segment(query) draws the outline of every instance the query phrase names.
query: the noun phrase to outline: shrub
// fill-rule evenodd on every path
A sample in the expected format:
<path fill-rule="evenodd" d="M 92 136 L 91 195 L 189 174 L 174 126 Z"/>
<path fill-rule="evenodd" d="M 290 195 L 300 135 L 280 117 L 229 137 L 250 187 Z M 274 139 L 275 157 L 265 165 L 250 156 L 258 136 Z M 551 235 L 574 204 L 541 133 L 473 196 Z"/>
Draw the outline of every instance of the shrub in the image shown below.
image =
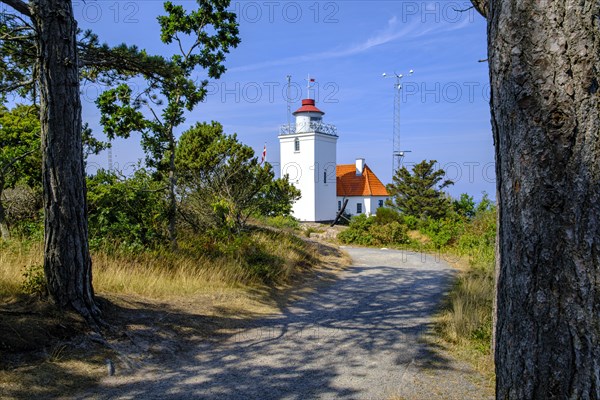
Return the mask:
<path fill-rule="evenodd" d="M 363 214 L 361 214 L 351 218 L 348 229 L 343 231 L 338 234 L 338 238 L 342 243 L 351 244 L 355 244 L 367 246 L 374 244 L 374 239 L 369 232 L 369 229 L 375 222 L 374 218 L 370 218 Z"/>
<path fill-rule="evenodd" d="M 22 222 L 27 222 L 36 221 L 39 217 L 39 212 L 42 207 L 42 196 L 41 189 L 33 188 L 18 183 L 14 188 L 5 190 L 3 194 L 4 198 L 6 217 L 7 221 L 13 226 Z"/>
<path fill-rule="evenodd" d="M 407 228 L 411 230 L 417 230 L 420 222 L 420 219 L 414 216 L 410 215 L 402 215 L 402 223 L 407 226 Z"/>
<path fill-rule="evenodd" d="M 119 243 L 120 248 L 134 252 L 146 247 L 151 247 L 158 244 L 165 235 L 166 213 L 167 208 L 164 195 L 164 185 L 160 182 L 155 181 L 145 170 L 139 169 L 129 178 L 121 177 L 113 172 L 101 170 L 93 177 L 88 178 L 88 216 L 90 235 L 90 244 L 94 247 L 108 243 Z"/>
<path fill-rule="evenodd" d="M 398 221 L 393 221 L 383 224 L 378 224 L 376 217 L 371 217 L 361 214 L 352 218 L 348 229 L 339 233 L 338 238 L 342 243 L 353 244 L 368 246 L 391 245 L 408 243 L 409 239 L 407 233 L 407 228 Z M 394 214 L 386 214 L 385 219 L 391 216 Z"/>
<path fill-rule="evenodd" d="M 35 240 L 42 239 L 44 230 L 43 221 L 42 200 L 41 189 L 31 187 L 21 184 L 17 184 L 14 188 L 5 190 L 2 195 L 6 214 L 6 220 L 11 229 L 11 234 L 16 236 Z"/>
<path fill-rule="evenodd" d="M 300 226 L 299 222 L 293 216 L 287 216 L 279 215 L 272 217 L 266 217 L 261 219 L 266 225 L 281 229 L 287 228 L 297 230 Z"/>
<path fill-rule="evenodd" d="M 478 212 L 471 222 L 465 226 L 464 232 L 458 239 L 456 245 L 459 254 L 463 255 L 467 255 L 476 262 L 480 260 L 484 262 L 490 262 L 494 257 L 495 248 L 494 247 L 496 235 L 496 213 L 494 209 L 489 209 L 485 211 Z"/>
<path fill-rule="evenodd" d="M 45 275 L 43 266 L 39 264 L 35 264 L 24 267 L 22 289 L 24 293 L 36 295 L 41 297 L 46 295 L 47 291 Z"/>
<path fill-rule="evenodd" d="M 384 225 L 379 225 L 375 224 L 371 225 L 368 231 L 370 237 L 372 237 L 372 244 L 379 245 L 385 245 L 404 244 L 409 242 L 406 226 L 403 225 L 396 221 L 393 221 Z"/>
<path fill-rule="evenodd" d="M 457 239 L 464 229 L 464 223 L 458 219 L 451 218 L 435 219 L 429 218 L 421 222 L 419 229 L 420 232 L 428 236 L 436 247 L 440 248 L 452 243 Z"/>
<path fill-rule="evenodd" d="M 381 207 L 377 209 L 375 217 L 375 222 L 379 225 L 383 225 L 388 224 L 394 222 L 402 222 L 402 217 L 399 212 L 391 208 L 387 207 Z"/>

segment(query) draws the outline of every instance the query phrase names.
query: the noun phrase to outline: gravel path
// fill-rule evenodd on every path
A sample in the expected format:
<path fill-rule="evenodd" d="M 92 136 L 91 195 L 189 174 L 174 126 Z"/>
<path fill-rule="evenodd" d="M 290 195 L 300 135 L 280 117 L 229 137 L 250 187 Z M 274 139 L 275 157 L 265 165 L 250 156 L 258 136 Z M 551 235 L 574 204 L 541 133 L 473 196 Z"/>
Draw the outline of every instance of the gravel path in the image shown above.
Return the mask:
<path fill-rule="evenodd" d="M 451 281 L 455 270 L 433 256 L 400 251 L 354 248 L 345 248 L 353 258 L 353 265 L 340 275 L 337 281 L 302 300 L 294 302 L 280 314 L 254 321 L 219 343 L 203 341 L 189 353 L 157 366 L 142 368 L 132 375 L 106 377 L 95 390 L 79 398 L 207 399 L 388 399 L 392 398 L 413 399 L 481 399 L 492 398 L 475 383 L 473 373 L 465 366 L 451 360 L 419 340 L 419 336 L 429 327 L 431 315 Z"/>

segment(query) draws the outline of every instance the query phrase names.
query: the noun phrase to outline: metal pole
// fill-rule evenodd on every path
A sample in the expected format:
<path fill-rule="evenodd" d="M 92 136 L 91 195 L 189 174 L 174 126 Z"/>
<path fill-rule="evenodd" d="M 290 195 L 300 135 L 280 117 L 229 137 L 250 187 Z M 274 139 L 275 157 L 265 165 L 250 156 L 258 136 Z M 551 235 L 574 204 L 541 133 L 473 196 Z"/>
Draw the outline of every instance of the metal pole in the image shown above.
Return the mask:
<path fill-rule="evenodd" d="M 287 100 L 286 98 L 287 106 L 287 110 L 288 130 L 287 134 L 291 133 L 291 101 L 290 97 L 291 79 L 291 75 L 287 75 Z"/>
<path fill-rule="evenodd" d="M 397 75 L 396 82 L 395 91 L 394 114 L 394 122 L 393 131 L 394 135 L 393 140 L 393 146 L 392 177 L 399 167 L 399 157 L 401 150 L 400 137 L 401 121 L 401 77 Z"/>

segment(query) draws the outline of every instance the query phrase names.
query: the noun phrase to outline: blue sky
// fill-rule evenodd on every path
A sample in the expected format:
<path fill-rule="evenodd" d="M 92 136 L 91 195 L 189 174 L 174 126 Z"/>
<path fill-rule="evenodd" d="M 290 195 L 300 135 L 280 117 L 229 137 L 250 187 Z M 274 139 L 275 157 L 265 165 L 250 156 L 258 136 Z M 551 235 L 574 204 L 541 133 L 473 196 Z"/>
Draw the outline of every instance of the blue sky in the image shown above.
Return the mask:
<path fill-rule="evenodd" d="M 436 159 L 456 183 L 449 191 L 454 197 L 465 191 L 479 200 L 482 190 L 495 197 L 492 135 L 490 126 L 488 64 L 477 60 L 486 58 L 485 20 L 473 10 L 460 13 L 455 10 L 469 8 L 469 1 L 311 1 L 232 1 L 231 9 L 238 13 L 242 43 L 228 55 L 226 63 L 228 70 L 219 81 L 211 82 L 208 98 L 188 115 L 186 124 L 180 127 L 180 133 L 196 121 L 220 121 L 228 133 L 237 133 L 240 139 L 260 152 L 266 142 L 269 161 L 275 164 L 279 161 L 277 133 L 279 126 L 287 122 L 285 91 L 287 75 L 291 75 L 293 84 L 292 97 L 296 98 L 292 111 L 299 107 L 301 97 L 306 97 L 306 79 L 308 74 L 315 78 L 317 104 L 326 113 L 324 120 L 338 127 L 338 163 L 353 163 L 356 157 L 363 157 L 385 184 L 391 180 L 394 79 L 383 79 L 382 73 L 405 73 L 414 68 L 415 74 L 405 78 L 401 108 L 401 140 L 403 150 L 410 150 L 403 162 L 410 165 L 425 159 Z M 146 49 L 151 53 L 169 54 L 173 49 L 160 43 L 156 16 L 162 12 L 162 1 L 130 1 L 74 1 L 75 12 L 81 28 L 91 28 L 108 44 L 129 43 Z M 113 160 L 122 168 L 144 157 L 135 135 L 129 139 L 114 142 Z M 99 88 L 89 84 L 83 87 L 84 119 L 100 134 L 99 116 L 93 102 Z M 107 167 L 107 154 L 90 159 L 90 168 Z M 188 1 L 181 3 L 191 7 L 196 3 Z"/>

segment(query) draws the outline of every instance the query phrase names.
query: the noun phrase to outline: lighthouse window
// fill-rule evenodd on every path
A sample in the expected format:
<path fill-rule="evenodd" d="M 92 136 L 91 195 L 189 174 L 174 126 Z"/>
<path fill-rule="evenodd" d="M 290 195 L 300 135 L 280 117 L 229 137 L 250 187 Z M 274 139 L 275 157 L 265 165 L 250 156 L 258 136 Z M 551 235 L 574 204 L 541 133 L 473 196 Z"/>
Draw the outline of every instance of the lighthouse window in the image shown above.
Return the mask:
<path fill-rule="evenodd" d="M 300 150 L 300 142 L 298 138 L 296 138 L 294 142 L 294 150 L 295 152 L 299 152 Z"/>
<path fill-rule="evenodd" d="M 327 171 L 324 171 L 324 182 L 326 185 L 327 181 Z"/>

